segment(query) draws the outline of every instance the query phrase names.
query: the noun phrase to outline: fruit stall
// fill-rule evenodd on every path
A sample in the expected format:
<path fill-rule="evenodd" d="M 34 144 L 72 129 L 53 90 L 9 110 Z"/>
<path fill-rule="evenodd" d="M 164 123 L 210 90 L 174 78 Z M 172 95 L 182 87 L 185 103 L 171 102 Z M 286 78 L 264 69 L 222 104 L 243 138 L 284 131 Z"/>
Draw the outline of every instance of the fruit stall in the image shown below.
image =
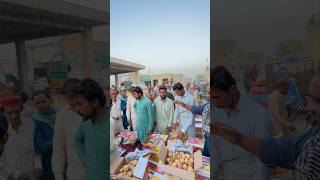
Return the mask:
<path fill-rule="evenodd" d="M 110 167 L 111 179 L 129 179 L 136 180 L 134 179 L 153 180 L 180 180 L 184 179 L 189 180 L 210 180 L 210 157 L 206 157 L 201 154 L 204 147 L 204 140 L 201 138 L 181 136 L 183 137 L 178 136 L 179 127 L 175 126 L 171 131 L 164 134 L 155 133 L 150 135 L 141 143 L 138 139 L 138 135 L 136 131 L 124 130 L 115 138 L 119 143 L 117 150 L 118 157 L 112 162 Z"/>

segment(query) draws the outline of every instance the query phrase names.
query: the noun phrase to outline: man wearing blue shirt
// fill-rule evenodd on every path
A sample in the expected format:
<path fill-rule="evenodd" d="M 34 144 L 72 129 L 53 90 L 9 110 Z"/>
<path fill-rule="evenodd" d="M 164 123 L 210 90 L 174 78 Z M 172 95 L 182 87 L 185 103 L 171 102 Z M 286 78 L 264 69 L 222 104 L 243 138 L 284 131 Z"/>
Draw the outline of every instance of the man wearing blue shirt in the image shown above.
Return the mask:
<path fill-rule="evenodd" d="M 121 106 L 121 110 L 123 114 L 123 125 L 124 129 L 127 129 L 129 125 L 127 118 L 126 112 L 127 110 L 127 93 L 125 87 L 122 87 L 120 93 L 121 97 L 120 95 Z"/>
<path fill-rule="evenodd" d="M 295 169 L 297 178 L 299 180 L 307 179 L 310 180 L 314 180 L 319 179 L 320 175 L 320 129 L 319 125 L 320 121 L 320 73 L 317 73 L 312 80 L 310 87 L 310 98 L 308 102 L 307 109 L 309 113 L 308 118 L 312 125 L 306 132 L 299 136 L 287 139 L 287 140 L 271 138 L 262 138 L 252 135 L 245 135 L 229 126 L 224 123 L 216 122 L 211 127 L 211 133 L 221 137 L 233 144 L 238 145 L 248 152 L 259 158 L 265 164 L 271 167 L 278 166 L 293 169 Z"/>

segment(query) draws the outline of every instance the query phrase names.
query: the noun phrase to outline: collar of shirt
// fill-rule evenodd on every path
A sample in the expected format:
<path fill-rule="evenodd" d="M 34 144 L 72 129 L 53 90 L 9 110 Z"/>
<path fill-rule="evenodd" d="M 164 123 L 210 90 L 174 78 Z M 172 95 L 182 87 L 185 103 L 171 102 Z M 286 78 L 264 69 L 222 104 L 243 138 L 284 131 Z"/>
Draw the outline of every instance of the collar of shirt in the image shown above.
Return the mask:
<path fill-rule="evenodd" d="M 101 116 L 103 117 L 101 117 L 98 119 L 97 119 L 96 123 L 93 123 L 91 119 L 90 121 L 91 125 L 99 125 L 106 121 L 107 121 L 108 117 L 107 119 L 107 112 L 103 112 L 105 113 Z"/>
<path fill-rule="evenodd" d="M 112 100 L 112 104 L 117 104 L 121 102 L 121 100 L 117 98 L 115 102 Z"/>
<path fill-rule="evenodd" d="M 118 99 L 122 100 L 127 101 L 127 97 L 120 96 L 120 98 Z"/>
<path fill-rule="evenodd" d="M 187 93 L 183 93 L 185 94 L 181 96 L 175 96 L 175 99 L 178 99 L 181 98 L 179 99 L 188 98 L 190 97 L 191 98 L 192 97 L 191 94 Z"/>
<path fill-rule="evenodd" d="M 168 98 L 167 97 L 163 100 L 159 95 L 158 97 L 161 103 L 162 102 L 166 102 Z"/>
<path fill-rule="evenodd" d="M 139 99 L 135 99 L 138 101 L 142 101 L 145 97 L 145 95 L 142 95 Z"/>
<path fill-rule="evenodd" d="M 243 110 L 248 110 L 249 108 L 247 104 L 248 104 L 248 97 L 242 94 L 240 94 L 238 105 L 237 104 L 236 110 L 242 111 Z"/>
<path fill-rule="evenodd" d="M 21 121 L 20 125 L 19 126 L 18 131 L 15 131 L 12 126 L 13 125 L 9 124 L 8 133 L 10 135 L 15 135 L 13 134 L 19 135 L 20 134 L 23 122 Z"/>

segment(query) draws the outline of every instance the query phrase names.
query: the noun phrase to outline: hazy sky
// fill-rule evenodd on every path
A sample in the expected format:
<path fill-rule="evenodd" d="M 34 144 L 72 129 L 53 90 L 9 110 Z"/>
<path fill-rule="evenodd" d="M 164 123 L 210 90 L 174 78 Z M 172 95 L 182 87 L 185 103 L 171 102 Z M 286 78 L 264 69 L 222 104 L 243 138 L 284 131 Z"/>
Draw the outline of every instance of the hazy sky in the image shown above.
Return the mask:
<path fill-rule="evenodd" d="M 210 59 L 210 0 L 110 0 L 110 50 L 111 56 L 138 63 L 147 66 L 146 70 L 141 72 L 148 73 L 150 67 L 151 73 L 159 73 L 168 72 L 185 74 L 186 76 L 193 77 L 197 74 L 204 73 L 209 61 L 207 63 L 206 59 Z"/>
<path fill-rule="evenodd" d="M 216 0 L 214 11 L 214 24 L 215 26 L 212 38 L 217 39 L 229 38 L 237 41 L 240 47 L 250 50 L 258 51 L 262 52 L 266 55 L 271 55 L 280 41 L 292 39 L 298 39 L 305 41 L 308 37 L 306 29 L 308 21 L 310 20 L 312 13 L 312 0 L 258 0 L 260 1 L 252 0 Z M 313 8 L 319 10 L 320 6 L 320 2 Z"/>

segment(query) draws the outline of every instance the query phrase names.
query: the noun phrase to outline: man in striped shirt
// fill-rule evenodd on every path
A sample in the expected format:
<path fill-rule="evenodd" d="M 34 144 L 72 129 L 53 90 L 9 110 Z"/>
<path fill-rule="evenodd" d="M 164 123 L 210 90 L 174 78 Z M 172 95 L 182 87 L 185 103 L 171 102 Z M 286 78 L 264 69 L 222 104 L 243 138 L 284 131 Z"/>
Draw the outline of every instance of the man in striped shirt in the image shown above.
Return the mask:
<path fill-rule="evenodd" d="M 295 169 L 297 178 L 299 180 L 314 180 L 319 179 L 320 175 L 320 103 L 320 73 L 317 73 L 312 80 L 310 88 L 310 97 L 307 108 L 308 112 L 308 118 L 312 125 L 305 133 L 297 137 L 290 138 L 286 140 L 271 138 L 261 138 L 261 139 L 254 137 L 244 136 L 230 127 L 222 123 L 216 122 L 211 126 L 211 133 L 222 137 L 226 140 L 232 143 L 240 146 L 247 151 L 259 157 L 262 162 L 267 165 L 273 167 L 278 166 L 286 168 Z"/>

